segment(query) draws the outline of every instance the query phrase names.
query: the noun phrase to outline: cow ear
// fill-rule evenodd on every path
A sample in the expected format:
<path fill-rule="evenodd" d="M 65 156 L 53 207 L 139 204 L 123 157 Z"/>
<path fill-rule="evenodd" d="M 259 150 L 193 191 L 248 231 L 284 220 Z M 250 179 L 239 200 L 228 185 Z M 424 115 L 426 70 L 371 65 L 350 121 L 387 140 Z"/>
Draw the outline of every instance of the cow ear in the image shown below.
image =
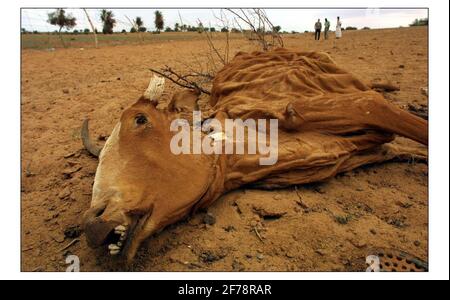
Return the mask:
<path fill-rule="evenodd" d="M 171 100 L 168 105 L 168 110 L 171 112 L 190 112 L 198 110 L 198 106 L 197 102 L 201 93 L 198 89 L 186 89 L 181 91 L 174 94 Z"/>
<path fill-rule="evenodd" d="M 158 102 L 164 92 L 165 80 L 163 77 L 159 77 L 155 75 L 154 75 L 150 81 L 148 87 L 144 93 L 142 97 L 142 98 L 147 100 L 151 103 L 156 107 L 158 104 Z"/>

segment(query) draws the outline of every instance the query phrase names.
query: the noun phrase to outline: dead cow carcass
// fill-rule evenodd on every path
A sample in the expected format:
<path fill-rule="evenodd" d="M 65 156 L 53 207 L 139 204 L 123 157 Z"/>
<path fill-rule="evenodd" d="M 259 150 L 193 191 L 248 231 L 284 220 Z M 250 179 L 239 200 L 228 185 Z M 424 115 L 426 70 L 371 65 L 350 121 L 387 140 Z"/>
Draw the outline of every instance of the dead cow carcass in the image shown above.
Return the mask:
<path fill-rule="evenodd" d="M 427 145 L 427 122 L 391 104 L 366 84 L 337 66 L 327 54 L 312 52 L 295 52 L 282 49 L 270 52 L 240 53 L 215 76 L 210 101 L 211 109 L 205 119 L 213 117 L 221 122 L 226 119 L 277 119 L 279 124 L 278 133 L 278 161 L 272 165 L 259 165 L 258 154 L 173 154 L 170 149 L 170 141 L 176 133 L 169 129 L 172 121 L 184 110 L 195 105 L 185 105 L 183 109 L 175 107 L 185 97 L 189 99 L 199 94 L 192 91 L 185 91 L 175 96 L 176 100 L 165 110 L 156 109 L 157 98 L 162 92 L 162 79 L 154 78 L 146 94 L 124 112 L 100 153 L 98 166 L 95 178 L 91 207 L 85 214 L 84 226 L 89 244 L 94 247 L 107 245 L 111 254 L 124 254 L 131 260 L 141 242 L 154 233 L 200 208 L 208 206 L 227 191 L 249 184 L 265 188 L 281 187 L 324 180 L 363 165 L 404 157 L 427 158 L 426 147 L 403 148 L 392 143 L 395 133 Z M 88 139 L 88 129 L 85 121 L 83 132 L 85 146 L 96 153 Z M 189 128 L 194 131 L 195 124 L 191 124 Z"/>

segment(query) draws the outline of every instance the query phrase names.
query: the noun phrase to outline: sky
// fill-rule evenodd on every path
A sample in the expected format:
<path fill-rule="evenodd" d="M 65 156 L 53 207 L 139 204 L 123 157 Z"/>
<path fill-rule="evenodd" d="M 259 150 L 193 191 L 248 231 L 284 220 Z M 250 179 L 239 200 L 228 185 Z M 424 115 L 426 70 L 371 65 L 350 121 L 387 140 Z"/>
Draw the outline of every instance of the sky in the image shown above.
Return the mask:
<path fill-rule="evenodd" d="M 322 22 L 327 17 L 333 30 L 336 22 L 336 17 L 340 16 L 344 27 L 351 26 L 359 28 L 367 26 L 371 28 L 392 28 L 402 26 L 407 27 L 414 19 L 427 18 L 428 9 L 384 9 L 370 8 L 368 9 L 265 9 L 266 13 L 274 25 L 280 25 L 283 31 L 312 31 L 316 20 L 320 18 Z M 196 26 L 199 19 L 206 26 L 219 28 L 223 27 L 215 16 L 220 16 L 222 10 L 216 9 L 161 9 L 165 22 L 165 26 L 173 27 L 175 23 L 181 23 L 180 16 L 183 24 Z M 131 26 L 128 20 L 140 16 L 148 30 L 155 30 L 154 23 L 154 9 L 112 9 L 118 21 L 113 31 L 129 30 Z M 53 31 L 58 28 L 47 23 L 47 15 L 53 9 L 22 9 L 21 20 L 21 27 L 29 31 Z M 77 18 L 77 26 L 73 29 L 82 30 L 90 27 L 83 9 L 66 9 L 66 12 Z M 97 29 L 101 32 L 100 9 L 86 9 Z M 234 20 L 229 12 L 225 12 L 230 20 Z"/>

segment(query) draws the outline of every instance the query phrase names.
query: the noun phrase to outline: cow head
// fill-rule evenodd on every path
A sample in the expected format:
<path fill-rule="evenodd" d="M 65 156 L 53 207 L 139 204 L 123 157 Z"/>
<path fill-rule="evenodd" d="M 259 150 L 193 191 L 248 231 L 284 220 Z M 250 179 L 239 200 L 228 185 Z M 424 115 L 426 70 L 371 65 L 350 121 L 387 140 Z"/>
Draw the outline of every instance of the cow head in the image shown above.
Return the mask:
<path fill-rule="evenodd" d="M 83 222 L 88 244 L 93 247 L 106 246 L 112 255 L 123 254 L 129 259 L 133 258 L 140 243 L 149 236 L 171 223 L 187 215 L 198 200 L 206 193 L 212 177 L 211 158 L 205 155 L 173 155 L 170 149 L 170 141 L 174 133 L 170 131 L 170 124 L 177 116 L 176 112 L 169 110 L 160 110 L 156 108 L 156 100 L 162 92 L 163 81 L 155 76 L 146 93 L 134 104 L 124 111 L 109 138 L 99 154 L 99 163 L 94 182 L 91 207 L 85 214 Z M 88 138 L 87 121 L 83 127 L 82 134 L 86 148 L 96 154 Z M 188 93 L 186 97 L 193 96 Z"/>

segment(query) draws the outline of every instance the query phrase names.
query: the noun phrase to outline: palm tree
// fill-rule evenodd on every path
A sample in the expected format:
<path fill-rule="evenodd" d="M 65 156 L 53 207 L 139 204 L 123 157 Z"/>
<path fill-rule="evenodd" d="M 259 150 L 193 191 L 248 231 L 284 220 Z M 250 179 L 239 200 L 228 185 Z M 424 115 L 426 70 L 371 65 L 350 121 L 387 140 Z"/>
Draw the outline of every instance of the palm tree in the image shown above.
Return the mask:
<path fill-rule="evenodd" d="M 113 27 L 115 26 L 116 22 L 115 18 L 114 20 L 114 15 L 112 11 L 109 11 L 105 9 L 104 8 L 101 12 L 100 16 L 101 20 L 103 23 L 103 33 L 106 34 L 112 34 L 113 32 Z"/>
<path fill-rule="evenodd" d="M 136 17 L 135 23 L 137 27 L 137 29 L 138 29 L 143 26 L 144 23 L 142 19 L 140 18 L 142 17 Z"/>
<path fill-rule="evenodd" d="M 136 28 L 138 32 L 146 32 L 146 28 L 142 25 L 144 25 L 144 23 L 141 17 L 136 17 L 135 22 L 134 20 Z"/>
<path fill-rule="evenodd" d="M 66 47 L 66 46 L 63 39 L 61 34 L 61 30 L 65 27 L 65 28 L 70 29 L 76 26 L 76 18 L 69 14 L 66 15 L 64 9 L 56 9 L 56 11 L 48 14 L 48 20 L 46 21 L 52 25 L 59 26 L 58 34 L 59 34 L 62 43 L 64 48 Z"/>
<path fill-rule="evenodd" d="M 154 23 L 158 33 L 160 33 L 161 29 L 162 31 L 164 27 L 164 21 L 162 13 L 160 11 L 156 10 L 155 13 L 155 19 Z"/>

